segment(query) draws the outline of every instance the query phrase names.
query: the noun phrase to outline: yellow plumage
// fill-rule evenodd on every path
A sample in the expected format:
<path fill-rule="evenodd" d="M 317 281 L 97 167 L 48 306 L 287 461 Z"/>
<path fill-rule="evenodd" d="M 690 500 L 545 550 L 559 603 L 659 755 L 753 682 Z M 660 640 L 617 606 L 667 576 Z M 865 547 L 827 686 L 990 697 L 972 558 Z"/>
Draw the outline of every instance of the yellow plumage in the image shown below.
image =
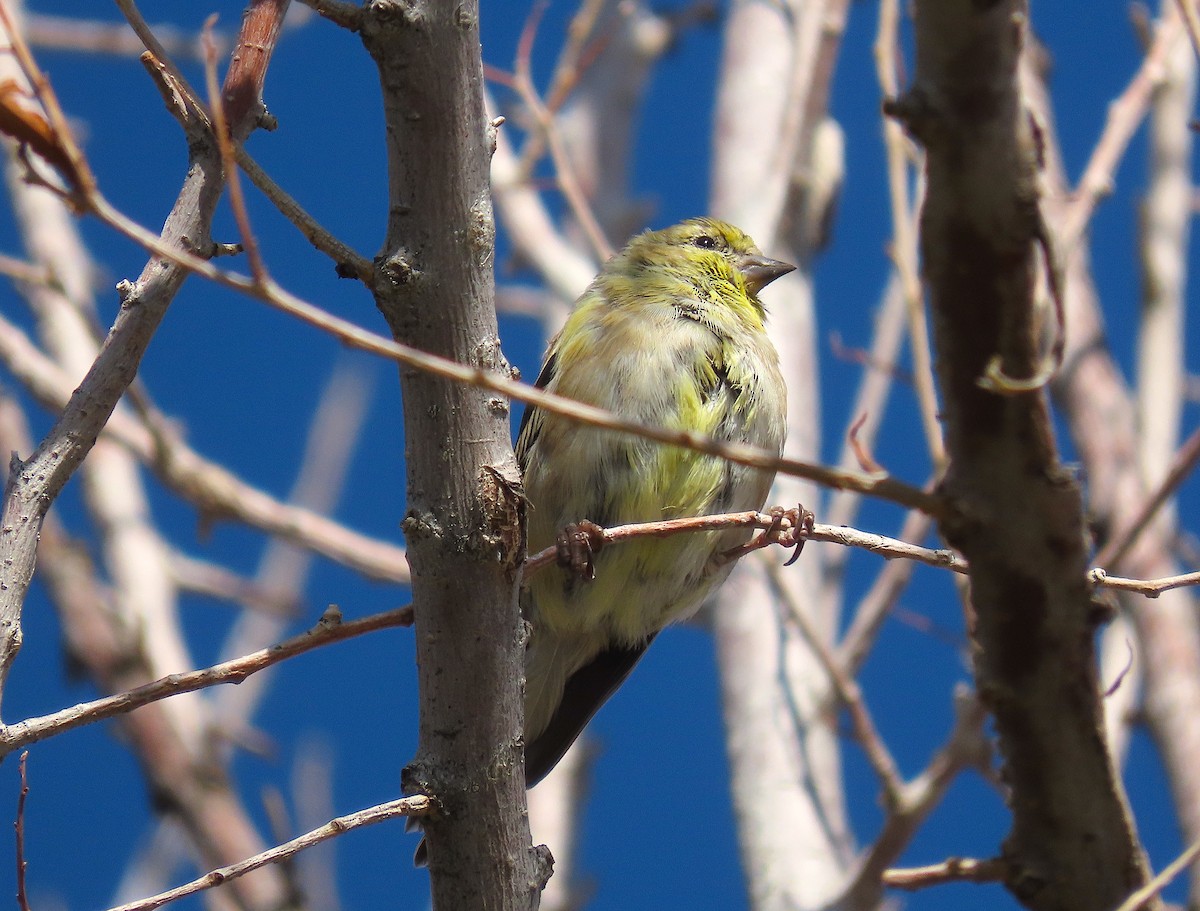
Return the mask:
<path fill-rule="evenodd" d="M 785 434 L 785 390 L 757 291 L 793 267 L 763 257 L 748 236 L 733 226 L 710 219 L 693 219 L 668 229 L 639 235 L 605 265 L 549 348 L 538 384 L 551 392 L 601 407 L 644 424 L 689 431 L 779 451 Z M 733 564 L 721 556 L 747 541 L 751 532 L 738 530 L 640 540 L 607 547 L 596 556 L 594 580 L 554 567 L 533 574 L 522 602 L 532 630 L 526 658 L 526 780 L 531 787 L 551 769 L 591 716 L 629 672 L 648 643 L 664 626 L 689 616 L 728 574 Z M 526 412 L 517 445 L 529 503 L 528 545 L 531 553 L 553 544 L 562 527 L 586 519 L 603 526 L 762 508 L 774 475 L 636 437 L 585 427 L 534 408 Z"/>

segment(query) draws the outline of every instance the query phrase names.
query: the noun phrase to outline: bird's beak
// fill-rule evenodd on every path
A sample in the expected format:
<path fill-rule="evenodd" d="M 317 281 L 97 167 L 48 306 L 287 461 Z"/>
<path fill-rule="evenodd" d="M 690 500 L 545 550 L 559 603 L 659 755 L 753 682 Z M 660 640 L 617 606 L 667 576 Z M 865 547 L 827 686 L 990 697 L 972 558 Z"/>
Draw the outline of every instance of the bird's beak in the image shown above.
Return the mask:
<path fill-rule="evenodd" d="M 744 279 L 748 290 L 755 295 L 763 288 L 776 279 L 795 270 L 796 266 L 780 261 L 771 259 L 761 255 L 745 255 L 741 260 L 737 267 Z"/>

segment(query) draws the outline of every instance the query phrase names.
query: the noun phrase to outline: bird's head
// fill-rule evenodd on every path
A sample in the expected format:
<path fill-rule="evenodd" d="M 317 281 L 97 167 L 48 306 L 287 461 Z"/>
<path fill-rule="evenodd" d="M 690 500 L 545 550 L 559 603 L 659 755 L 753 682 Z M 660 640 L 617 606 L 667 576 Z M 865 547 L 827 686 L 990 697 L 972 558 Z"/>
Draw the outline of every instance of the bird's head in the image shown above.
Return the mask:
<path fill-rule="evenodd" d="M 728 275 L 730 268 L 741 280 L 747 293 L 754 297 L 769 283 L 795 269 L 793 265 L 766 257 L 747 234 L 731 224 L 707 217 L 690 219 L 662 230 L 647 232 L 634 238 L 625 252 L 632 260 L 654 265 L 683 264 L 713 276 Z"/>

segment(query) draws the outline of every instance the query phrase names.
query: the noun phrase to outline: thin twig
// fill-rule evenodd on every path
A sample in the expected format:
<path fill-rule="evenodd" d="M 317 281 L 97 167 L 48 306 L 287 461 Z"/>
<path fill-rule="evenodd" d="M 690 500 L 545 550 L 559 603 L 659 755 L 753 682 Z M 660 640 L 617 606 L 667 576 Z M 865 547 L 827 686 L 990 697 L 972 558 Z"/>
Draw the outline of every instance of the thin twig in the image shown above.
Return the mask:
<path fill-rule="evenodd" d="M 1158 894 L 1176 877 L 1194 861 L 1200 857 L 1200 839 L 1187 848 L 1148 883 L 1134 892 L 1115 911 L 1137 911 Z"/>
<path fill-rule="evenodd" d="M 1132 579 L 1108 575 L 1103 569 L 1095 568 L 1088 573 L 1089 580 L 1093 585 L 1118 590 L 1137 592 L 1145 595 L 1150 598 L 1156 598 L 1164 592 L 1174 589 L 1200 585 L 1200 572 L 1193 572 L 1152 579 Z"/>
<path fill-rule="evenodd" d="M 84 198 L 96 191 L 96 180 L 71 130 L 53 89 L 50 83 L 35 61 L 21 33 L 16 26 L 5 3 L 0 3 L 0 19 L 9 37 L 10 51 L 15 57 L 42 107 L 56 147 L 49 158 L 70 183 L 74 192 Z M 45 155 L 47 150 L 39 149 L 39 154 Z"/>
<path fill-rule="evenodd" d="M 567 39 L 562 48 L 546 93 L 546 108 L 556 114 L 569 98 L 571 92 L 578 83 L 581 72 L 580 61 L 585 43 L 594 29 L 598 17 L 608 0 L 582 0 L 567 29 Z M 546 136 L 544 131 L 531 131 L 521 152 L 521 173 L 524 180 L 529 180 L 537 163 L 545 152 Z M 531 48 L 522 43 L 517 50 L 515 69 L 520 69 L 522 57 L 527 65 Z M 516 79 L 511 74 L 507 74 L 506 85 L 516 88 Z M 535 8 L 530 14 L 527 24 L 541 11 Z"/>
<path fill-rule="evenodd" d="M 762 529 L 776 528 L 784 535 L 793 529 L 789 519 L 762 512 L 741 512 L 736 513 L 631 524 L 602 529 L 603 545 L 645 537 L 667 537 L 675 534 L 714 531 L 740 527 Z M 895 539 L 844 527 L 815 524 L 810 529 L 800 529 L 800 537 L 805 540 L 828 542 L 861 548 L 888 558 L 901 558 L 949 569 L 957 573 L 967 573 L 967 565 L 961 556 L 948 549 L 932 550 Z M 530 556 L 525 565 L 527 574 L 555 561 L 558 549 L 552 546 Z"/>
<path fill-rule="evenodd" d="M 317 250 L 326 254 L 335 261 L 338 274 L 342 277 L 354 277 L 366 284 L 373 280 L 374 270 L 372 263 L 336 237 L 316 221 L 297 201 L 273 180 L 241 145 L 235 149 L 238 165 L 250 180 L 266 197 L 301 233 Z"/>
<path fill-rule="evenodd" d="M 984 883 L 1002 881 L 1008 872 L 1008 864 L 1002 859 L 950 858 L 940 863 L 916 868 L 898 868 L 885 871 L 882 881 L 886 886 L 911 891 L 948 883 L 963 882 Z"/>
<path fill-rule="evenodd" d="M 27 779 L 27 767 L 28 751 L 24 751 L 19 758 L 19 767 L 20 789 L 18 798 L 15 831 L 16 879 L 18 908 L 22 911 L 30 911 L 26 883 L 26 874 L 28 863 L 25 858 L 25 815 L 26 801 L 29 791 Z"/>
<path fill-rule="evenodd" d="M 607 260 L 614 251 L 593 213 L 589 202 L 576 177 L 573 165 L 554 121 L 554 115 L 545 105 L 534 84 L 530 62 L 533 43 L 544 5 L 534 6 L 529 16 L 519 42 L 515 62 L 514 87 L 530 111 L 546 139 L 555 169 L 558 185 L 597 256 L 602 261 Z"/>
<path fill-rule="evenodd" d="M 351 830 L 399 817 L 425 816 L 431 809 L 434 801 L 424 794 L 395 800 L 334 819 L 321 827 L 245 860 L 214 870 L 186 884 L 154 896 L 112 908 L 108 911 L 151 911 L 173 901 L 226 883 L 269 864 L 279 862 Z"/>
<path fill-rule="evenodd" d="M 909 175 L 910 145 L 901 125 L 894 117 L 884 117 L 884 132 L 893 234 L 892 257 L 899 278 L 908 317 L 910 346 L 913 362 L 913 375 L 927 447 L 935 468 L 939 470 L 946 460 L 933 374 L 932 360 L 922 284 L 919 276 L 916 223 L 921 201 L 920 181 L 915 199 L 909 199 Z M 900 10 L 899 0 L 883 0 L 880 7 L 874 54 L 878 81 L 885 98 L 896 98 L 900 92 L 896 55 Z"/>
<path fill-rule="evenodd" d="M 955 724 L 945 744 L 934 754 L 924 771 L 905 785 L 895 806 L 890 807 L 883 825 L 874 842 L 860 857 L 844 903 L 847 908 L 874 908 L 880 905 L 882 888 L 889 866 L 899 858 L 922 824 L 939 804 L 961 771 L 974 766 L 985 772 L 990 764 L 990 743 L 983 729 L 987 713 L 980 700 L 963 684 L 955 692 Z"/>
<path fill-rule="evenodd" d="M 225 271 L 185 251 L 165 245 L 153 234 L 119 212 L 97 191 L 88 200 L 97 217 L 146 249 L 203 277 L 249 295 L 330 334 L 352 348 L 387 358 L 436 375 L 497 392 L 583 424 L 641 437 L 711 455 L 741 464 L 803 478 L 837 489 L 852 489 L 937 515 L 944 507 L 939 497 L 890 477 L 823 466 L 801 460 L 781 457 L 759 447 L 721 442 L 698 433 L 664 429 L 626 420 L 609 411 L 548 392 L 479 367 L 472 367 L 390 340 L 321 309 L 287 292 L 270 279 L 263 288 L 249 277 Z"/>
<path fill-rule="evenodd" d="M 813 625 L 802 606 L 796 603 L 790 592 L 781 582 L 782 567 L 774 561 L 762 560 L 763 565 L 787 611 L 788 616 L 796 626 L 828 677 L 840 702 L 846 709 L 857 740 L 880 783 L 885 811 L 892 812 L 902 804 L 905 783 L 893 757 L 874 723 L 857 682 L 846 673 L 822 636 Z"/>
<path fill-rule="evenodd" d="M 349 621 L 343 621 L 339 609 L 331 606 L 312 629 L 273 646 L 203 669 L 170 675 L 127 691 L 74 706 L 53 713 L 0 726 L 0 758 L 22 747 L 94 722 L 125 714 L 135 709 L 181 693 L 191 692 L 220 684 L 239 683 L 248 676 L 280 662 L 333 642 L 338 642 L 382 629 L 412 625 L 412 611 L 409 606 Z"/>
<path fill-rule="evenodd" d="M 261 287 L 270 280 L 250 222 L 241 185 L 240 172 L 236 163 L 235 145 L 226 116 L 224 101 L 217 77 L 217 47 L 212 35 L 217 16 L 214 12 L 206 19 L 202 31 L 202 41 L 205 52 L 205 82 L 213 124 L 214 132 L 226 180 L 230 206 L 241 237 L 241 244 L 246 254 L 254 281 Z"/>
<path fill-rule="evenodd" d="M 910 580 L 916 563 L 909 560 L 896 560 L 884 567 L 859 603 L 852 620 L 838 648 L 839 661 L 851 673 L 857 673 L 869 654 L 885 619 L 889 614 Z M 906 516 L 900 532 L 900 539 L 907 541 L 921 541 L 927 537 L 932 523 L 928 516 L 911 510 Z"/>
<path fill-rule="evenodd" d="M 1093 560 L 1097 567 L 1115 567 L 1136 543 L 1139 537 L 1165 502 L 1171 497 L 1200 460 L 1200 429 L 1196 429 L 1177 452 L 1167 475 L 1154 491 L 1147 498 L 1131 522 L 1109 540 Z"/>
<path fill-rule="evenodd" d="M 377 580 L 406 583 L 409 578 L 404 549 L 386 541 L 364 535 L 316 512 L 286 503 L 249 484 L 225 468 L 206 459 L 186 444 L 171 420 L 147 409 L 142 423 L 124 410 L 115 411 L 100 432 L 130 450 L 138 459 L 150 467 L 169 488 L 194 504 L 209 519 L 232 519 L 305 547 Z M 0 316 L 0 360 L 43 406 L 55 412 L 64 407 L 77 383 L 33 344 L 23 332 Z"/>
<path fill-rule="evenodd" d="M 189 85 L 182 72 L 174 62 L 167 50 L 142 15 L 134 0 L 115 0 L 116 5 L 145 47 L 185 93 L 186 97 L 194 104 L 197 110 L 203 110 L 203 106 Z"/>

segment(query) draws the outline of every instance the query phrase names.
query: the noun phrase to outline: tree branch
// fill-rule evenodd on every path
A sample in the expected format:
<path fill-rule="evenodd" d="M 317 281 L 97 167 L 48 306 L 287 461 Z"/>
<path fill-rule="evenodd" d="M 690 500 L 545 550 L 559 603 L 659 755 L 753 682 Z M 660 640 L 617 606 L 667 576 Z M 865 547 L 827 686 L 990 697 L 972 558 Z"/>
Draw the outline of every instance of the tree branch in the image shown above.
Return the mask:
<path fill-rule="evenodd" d="M 1011 796 L 1013 827 L 1004 845 L 1005 883 L 1019 900 L 1038 911 L 1112 907 L 1149 877 L 1124 796 L 1107 753 L 1093 644 L 1097 618 L 1086 581 L 1082 496 L 1077 483 L 1058 460 L 1047 405 L 1040 391 L 985 390 L 978 381 L 997 359 L 1005 378 L 1038 376 L 1043 366 L 1035 329 L 1035 249 L 1046 242 L 1037 193 L 1038 148 L 1018 91 L 1017 71 L 1028 11 L 1020 0 L 987 6 L 927 0 L 916 5 L 917 74 L 907 93 L 887 106 L 925 146 L 928 187 L 922 218 L 921 250 L 933 315 L 950 466 L 940 488 L 954 506 L 939 524 L 945 538 L 969 560 L 978 692 L 994 715 Z"/>
<path fill-rule="evenodd" d="M 421 709 L 418 752 L 401 777 L 405 790 L 434 796 L 443 811 L 425 822 L 434 908 L 533 909 L 549 872 L 548 860 L 530 846 L 521 750 L 523 634 L 513 583 L 523 554 L 524 503 L 519 470 L 511 448 L 508 405 L 485 391 L 405 368 L 400 375 L 404 406 L 408 507 L 404 524 L 416 602 L 416 646 Z M 382 251 L 375 261 L 374 290 L 378 306 L 397 340 L 491 375 L 511 372 L 499 348 L 494 302 L 494 229 L 489 186 L 489 161 L 496 130 L 484 107 L 478 0 L 374 0 L 364 7 L 361 36 L 379 71 L 383 97 L 389 171 L 389 223 Z"/>

